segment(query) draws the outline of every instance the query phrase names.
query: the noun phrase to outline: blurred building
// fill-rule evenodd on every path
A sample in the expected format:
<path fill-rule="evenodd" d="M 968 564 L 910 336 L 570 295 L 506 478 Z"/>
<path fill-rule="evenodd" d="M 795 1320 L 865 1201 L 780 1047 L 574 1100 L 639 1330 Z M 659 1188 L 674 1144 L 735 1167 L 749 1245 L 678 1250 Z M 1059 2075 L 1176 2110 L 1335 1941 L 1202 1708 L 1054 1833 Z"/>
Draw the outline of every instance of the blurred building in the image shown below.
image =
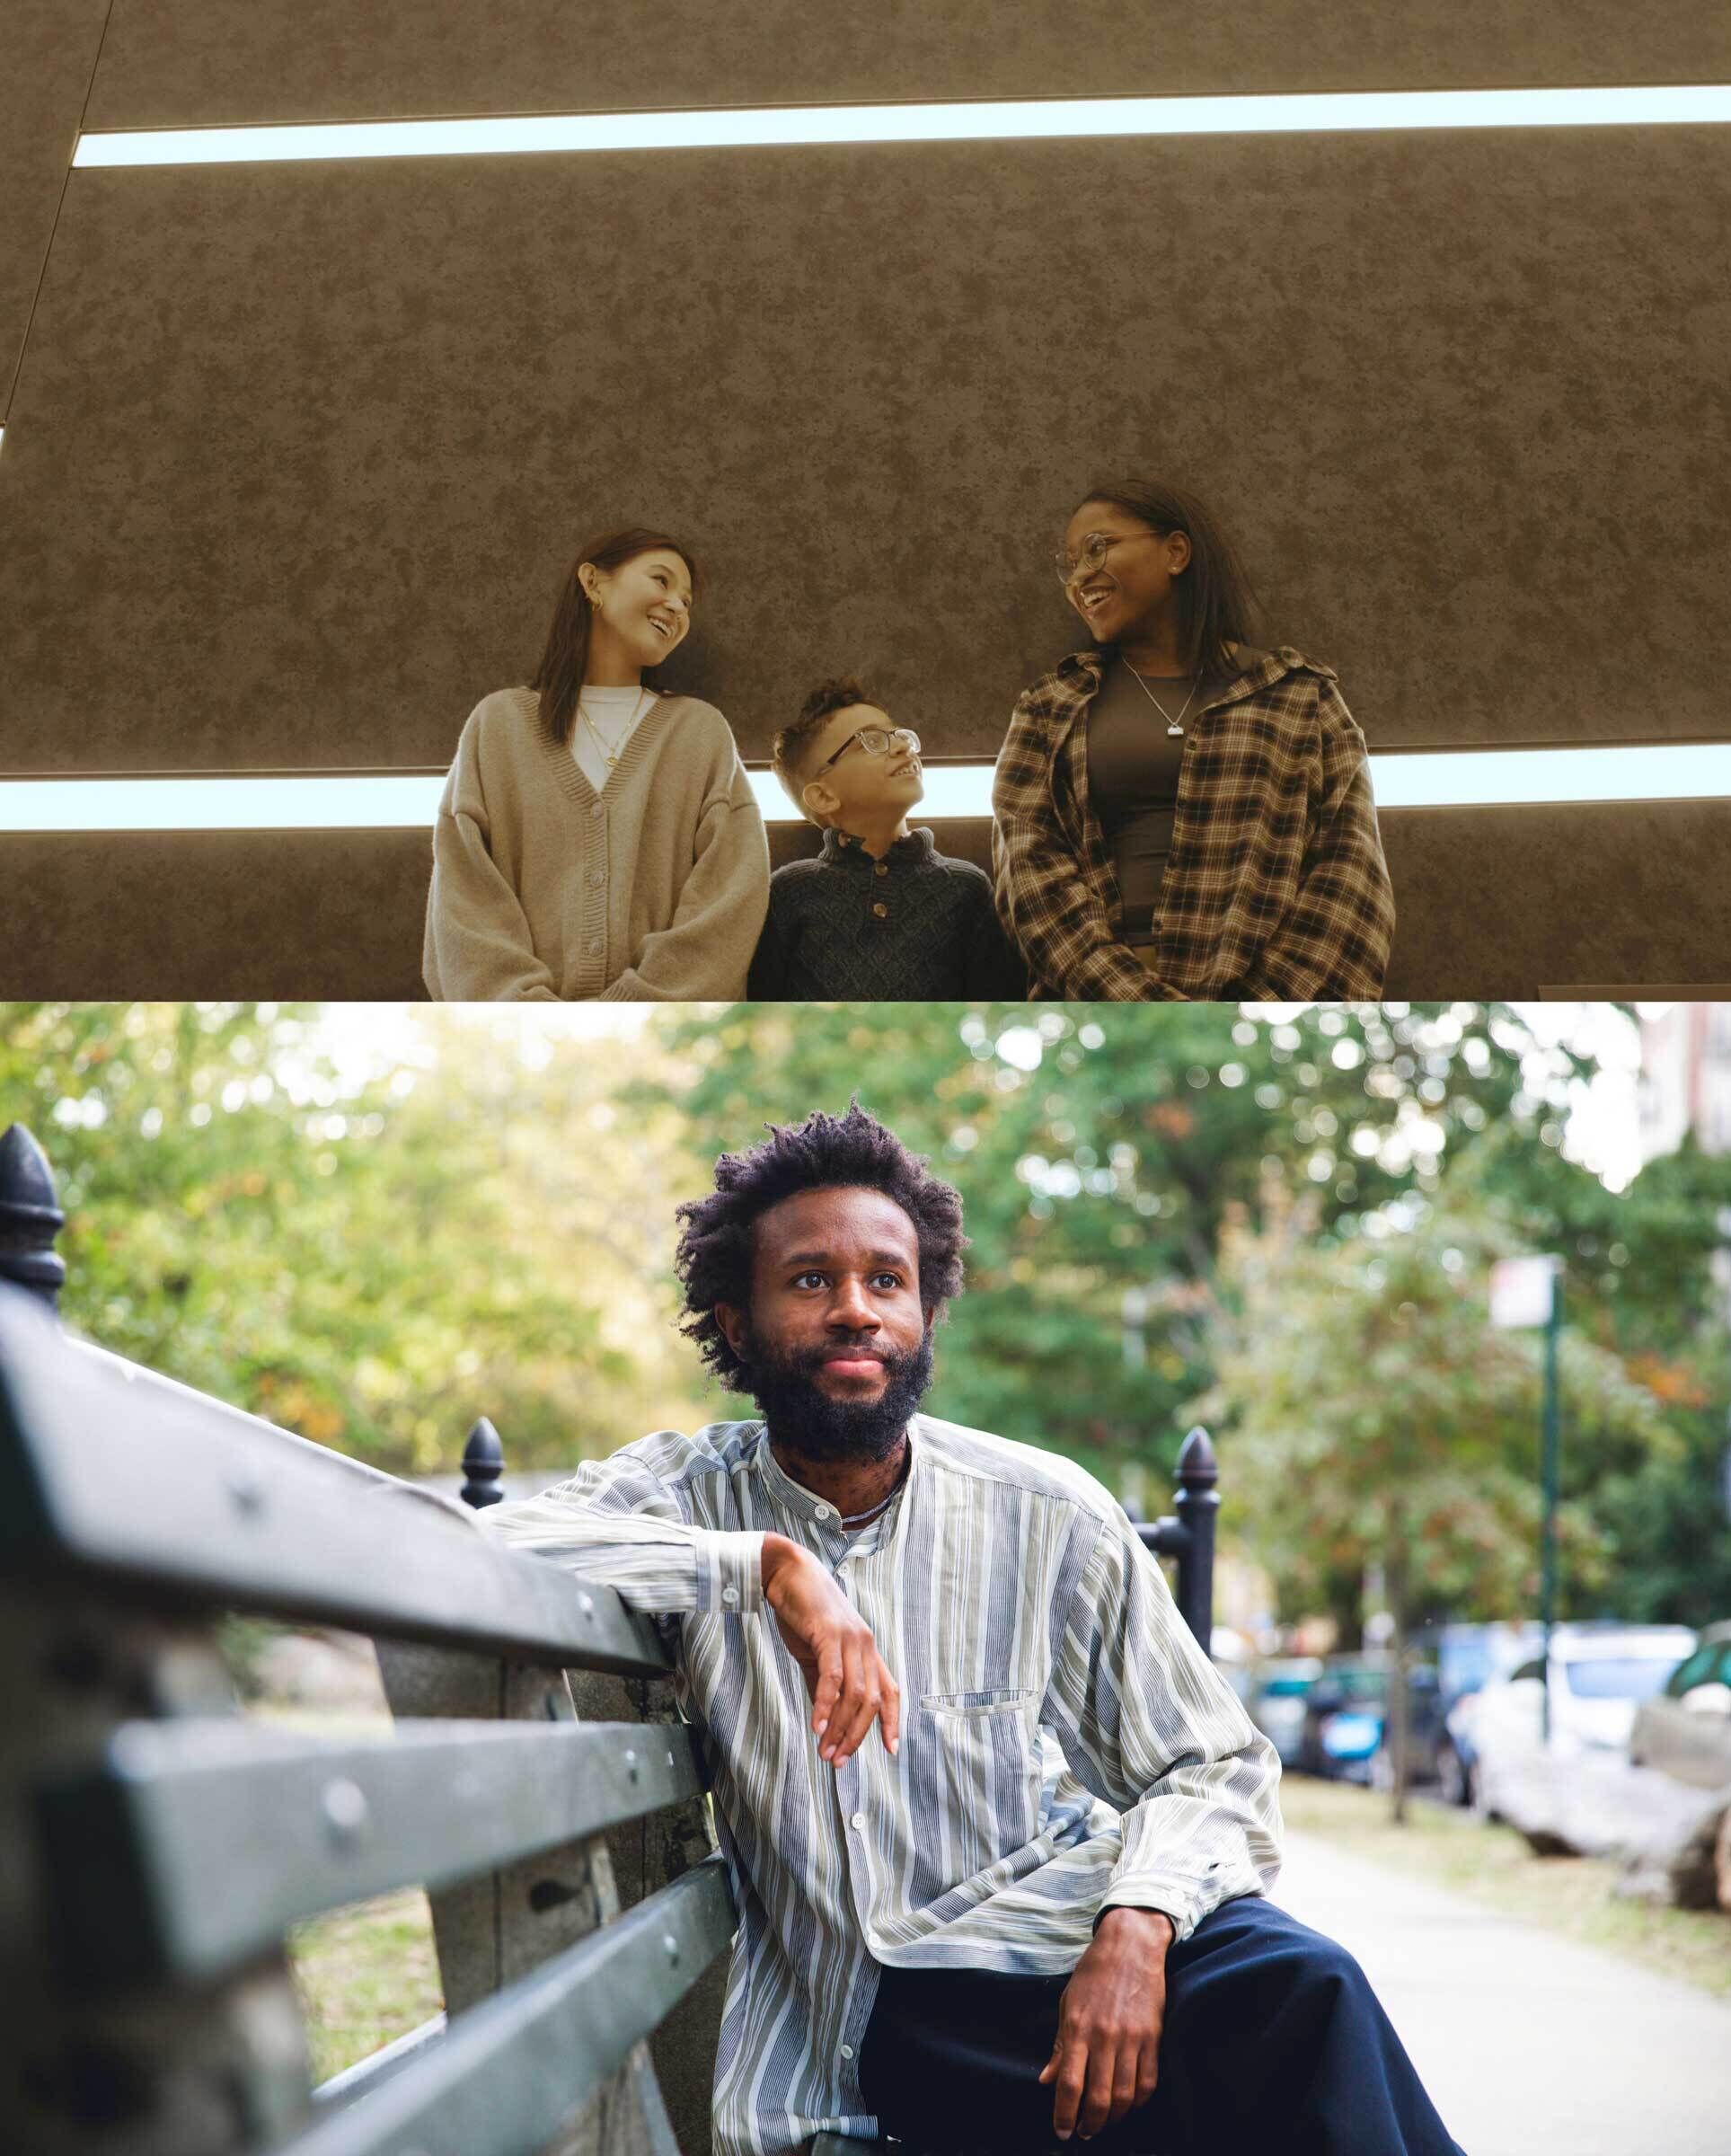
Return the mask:
<path fill-rule="evenodd" d="M 1703 1151 L 1715 1153 L 1731 1153 L 1731 1003 L 1691 1002 L 1656 1007 L 1655 1015 L 1640 1016 L 1641 1057 L 1639 1107 L 1642 1161 L 1675 1150 L 1686 1135 L 1692 1135 Z"/>

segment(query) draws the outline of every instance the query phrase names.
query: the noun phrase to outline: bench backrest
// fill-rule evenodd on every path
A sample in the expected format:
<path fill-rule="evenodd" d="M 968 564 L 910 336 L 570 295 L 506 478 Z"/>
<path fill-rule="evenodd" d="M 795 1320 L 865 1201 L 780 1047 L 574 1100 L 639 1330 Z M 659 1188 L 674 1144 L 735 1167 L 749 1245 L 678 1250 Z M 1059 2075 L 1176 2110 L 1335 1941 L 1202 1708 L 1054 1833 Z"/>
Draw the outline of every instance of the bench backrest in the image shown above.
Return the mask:
<path fill-rule="evenodd" d="M 222 2156 L 270 2146 L 300 2156 L 484 2156 L 488 2151 L 704 2149 L 717 2000 L 691 1995 L 729 1940 L 735 1913 L 702 1809 L 701 1762 L 667 1699 L 667 1661 L 653 1630 L 611 1594 L 492 1543 L 393 1480 L 73 1339 L 29 1295 L 0 1286 L 0 1689 L 8 1702 L 0 1749 L 0 1986 L 8 2001 L 0 2147 L 154 2156 Z M 289 1926 L 314 1914 L 415 1883 L 430 1889 L 449 2016 L 315 2094 L 283 1940 Z M 327 1623 L 375 1636 L 398 1727 L 366 1740 L 309 1737 L 251 1722 L 236 1711 L 214 1629 L 229 1610 Z M 676 2136 L 644 2046 L 682 2001 L 690 2040 L 672 2051 Z"/>

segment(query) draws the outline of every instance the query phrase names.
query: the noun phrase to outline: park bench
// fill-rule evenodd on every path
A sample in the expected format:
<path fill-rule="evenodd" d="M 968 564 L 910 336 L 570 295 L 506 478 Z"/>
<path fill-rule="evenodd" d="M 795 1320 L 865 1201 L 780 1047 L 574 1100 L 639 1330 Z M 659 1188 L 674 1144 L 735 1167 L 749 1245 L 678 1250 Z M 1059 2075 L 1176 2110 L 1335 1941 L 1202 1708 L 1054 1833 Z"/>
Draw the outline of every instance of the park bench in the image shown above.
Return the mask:
<path fill-rule="evenodd" d="M 486 1540 L 410 1486 L 67 1334 L 53 1312 L 65 1268 L 51 1247 L 62 1222 L 46 1159 L 17 1126 L 0 1137 L 0 1981 L 6 2001 L 0 2150 L 26 2156 L 699 2156 L 710 2147 L 710 2086 L 734 1904 L 703 1801 L 703 1761 L 676 1710 L 659 1635 L 612 1593 Z M 299 1921 L 410 1885 L 428 1888 L 446 2010 L 317 2089 L 285 1941 Z M 390 1736 L 307 1736 L 243 1716 L 218 1643 L 218 1625 L 235 1611 L 371 1636 L 396 1725 Z M 1179 1604 L 1206 1644 L 1211 1604 L 1214 1465 L 1206 1435 L 1188 1440 L 1179 1520 L 1144 1525 L 1144 1539 L 1180 1557 Z M 496 1502 L 502 1450 L 483 1421 L 464 1451 L 468 1502 Z M 866 2145 L 822 2135 L 813 2156 L 842 2156 Z"/>

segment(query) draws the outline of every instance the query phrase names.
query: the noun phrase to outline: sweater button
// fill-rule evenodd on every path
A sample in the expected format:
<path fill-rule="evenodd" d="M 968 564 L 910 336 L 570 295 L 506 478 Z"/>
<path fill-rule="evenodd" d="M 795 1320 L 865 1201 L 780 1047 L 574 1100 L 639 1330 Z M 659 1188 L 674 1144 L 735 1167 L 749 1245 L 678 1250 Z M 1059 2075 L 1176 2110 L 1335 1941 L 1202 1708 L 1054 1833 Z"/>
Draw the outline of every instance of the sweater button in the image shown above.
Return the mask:
<path fill-rule="evenodd" d="M 888 918 L 888 908 L 886 904 L 880 900 L 874 903 L 871 908 L 872 915 L 880 919 Z"/>
<path fill-rule="evenodd" d="M 888 872 L 888 863 L 880 861 L 875 864 L 874 874 L 879 878 L 886 877 Z"/>
<path fill-rule="evenodd" d="M 591 888 L 598 888 L 605 882 L 605 872 L 598 869 L 592 869 L 587 874 L 587 881 Z"/>
<path fill-rule="evenodd" d="M 592 806 L 590 813 L 592 819 L 598 819 L 604 817 L 605 813 L 605 804 L 597 800 Z"/>
<path fill-rule="evenodd" d="M 587 941 L 587 949 L 588 955 L 595 956 L 600 955 L 604 949 L 603 940 L 598 938 L 592 938 Z"/>

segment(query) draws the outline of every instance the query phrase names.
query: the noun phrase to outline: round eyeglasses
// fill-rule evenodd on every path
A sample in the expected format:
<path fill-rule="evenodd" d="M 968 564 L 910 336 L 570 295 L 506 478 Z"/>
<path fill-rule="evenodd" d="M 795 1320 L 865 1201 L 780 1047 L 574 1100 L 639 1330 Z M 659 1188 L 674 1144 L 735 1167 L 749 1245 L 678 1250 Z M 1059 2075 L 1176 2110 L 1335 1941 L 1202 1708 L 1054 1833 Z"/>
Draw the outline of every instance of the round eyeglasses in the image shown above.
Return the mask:
<path fill-rule="evenodd" d="M 921 745 L 918 734 L 908 728 L 886 729 L 876 727 L 866 727 L 857 730 L 812 774 L 814 779 L 830 767 L 856 745 L 874 757 L 887 756 L 898 745 L 912 754 L 918 754 Z"/>
<path fill-rule="evenodd" d="M 1061 549 L 1055 557 L 1055 564 L 1060 583 L 1066 588 L 1078 576 L 1091 573 L 1102 566 L 1110 549 L 1117 545 L 1137 540 L 1169 535 L 1163 532 L 1148 531 L 1111 535 L 1092 532 L 1084 537 L 1081 552 L 1073 559 Z"/>

